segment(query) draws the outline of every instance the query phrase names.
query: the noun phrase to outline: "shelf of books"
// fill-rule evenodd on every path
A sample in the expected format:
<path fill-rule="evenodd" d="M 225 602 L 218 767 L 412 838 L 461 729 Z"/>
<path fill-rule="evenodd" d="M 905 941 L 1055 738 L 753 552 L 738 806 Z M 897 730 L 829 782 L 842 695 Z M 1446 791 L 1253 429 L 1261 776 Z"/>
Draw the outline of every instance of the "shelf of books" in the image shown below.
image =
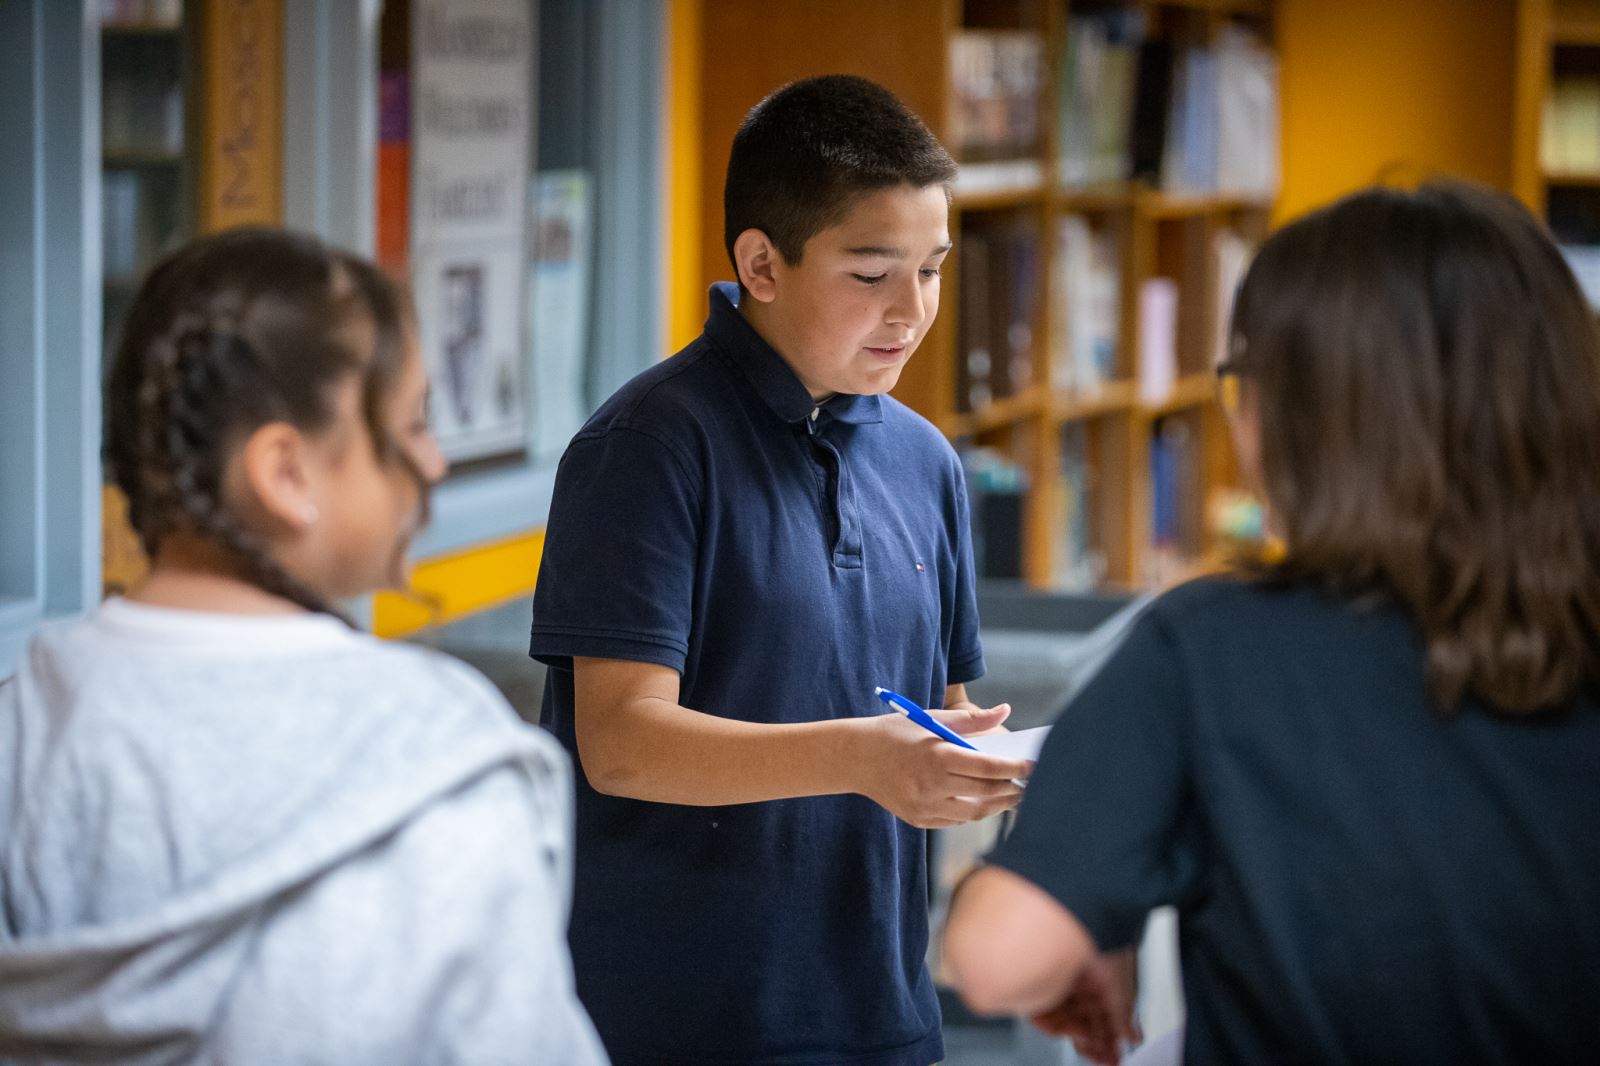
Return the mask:
<path fill-rule="evenodd" d="M 929 412 L 955 438 L 968 470 L 981 575 L 1061 588 L 1166 584 L 1218 560 L 1225 544 L 1257 536 L 1260 509 L 1240 493 L 1226 423 L 1215 403 L 1212 368 L 1223 348 L 1232 293 L 1266 227 L 1278 184 L 1277 86 L 1270 3 L 1241 0 L 1127 3 L 967 2 L 950 9 L 948 101 L 942 133 L 963 166 L 952 213 L 957 251 L 947 270 L 946 307 L 956 321 L 919 359 L 953 364 L 947 408 Z"/>
<path fill-rule="evenodd" d="M 1600 0 L 1519 0 L 1515 181 L 1519 195 L 1546 220 L 1591 303 L 1600 309 Z"/>
<path fill-rule="evenodd" d="M 894 392 L 953 438 L 967 469 L 980 574 L 1058 588 L 1145 587 L 1190 572 L 1260 525 L 1258 508 L 1239 495 L 1226 426 L 1213 400 L 1211 368 L 1221 345 L 1231 294 L 1268 222 L 1278 186 L 1277 81 L 1270 0 L 816 0 L 804 5 L 751 5 L 741 0 L 705 0 L 705 54 L 722 57 L 705 75 L 703 229 L 705 279 L 726 277 L 719 207 L 727 144 L 750 105 L 786 80 L 833 72 L 857 73 L 887 85 L 928 121 L 962 164 L 950 215 L 955 250 L 945 266 L 940 315 Z"/>
<path fill-rule="evenodd" d="M 104 0 L 100 6 L 102 89 L 101 99 L 104 332 L 108 347 L 113 342 L 138 279 L 159 254 L 188 235 L 193 224 L 193 174 L 186 136 L 187 84 L 192 78 L 182 3 L 177 0 Z"/>

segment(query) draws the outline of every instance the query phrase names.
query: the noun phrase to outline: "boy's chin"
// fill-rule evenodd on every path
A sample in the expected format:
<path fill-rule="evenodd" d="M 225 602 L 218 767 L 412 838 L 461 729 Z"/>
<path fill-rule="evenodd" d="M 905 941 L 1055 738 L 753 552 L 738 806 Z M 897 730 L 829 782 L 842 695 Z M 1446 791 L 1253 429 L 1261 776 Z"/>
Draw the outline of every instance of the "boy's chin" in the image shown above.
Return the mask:
<path fill-rule="evenodd" d="M 881 395 L 889 393 L 897 384 L 905 364 L 901 364 L 892 368 L 880 369 L 859 375 L 855 383 L 856 387 L 847 391 L 859 395 Z"/>

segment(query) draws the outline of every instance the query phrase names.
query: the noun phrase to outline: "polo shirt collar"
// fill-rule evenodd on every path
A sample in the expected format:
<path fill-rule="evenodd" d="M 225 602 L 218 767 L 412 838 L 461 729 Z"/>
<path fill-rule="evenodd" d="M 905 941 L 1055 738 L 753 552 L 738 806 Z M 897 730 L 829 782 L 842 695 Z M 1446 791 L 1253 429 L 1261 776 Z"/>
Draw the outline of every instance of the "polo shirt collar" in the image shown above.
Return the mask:
<path fill-rule="evenodd" d="M 709 299 L 710 311 L 704 333 L 728 358 L 729 362 L 744 376 L 767 406 L 785 422 L 797 423 L 809 418 L 818 407 L 793 370 L 738 311 L 739 289 L 734 283 L 720 282 L 712 286 Z M 877 423 L 883 421 L 881 396 L 838 394 L 821 404 L 822 415 L 837 421 L 854 424 Z"/>

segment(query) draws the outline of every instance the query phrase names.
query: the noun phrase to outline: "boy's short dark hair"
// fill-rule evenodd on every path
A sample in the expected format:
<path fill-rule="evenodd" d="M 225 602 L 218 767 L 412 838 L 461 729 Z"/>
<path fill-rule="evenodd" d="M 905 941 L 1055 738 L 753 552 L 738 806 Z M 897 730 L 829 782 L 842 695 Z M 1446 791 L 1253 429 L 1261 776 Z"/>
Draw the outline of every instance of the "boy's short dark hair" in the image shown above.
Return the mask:
<path fill-rule="evenodd" d="M 917 188 L 941 184 L 948 190 L 956 175 L 956 163 L 923 122 L 891 92 L 872 81 L 848 75 L 827 75 L 794 82 L 769 95 L 750 111 L 734 138 L 724 188 L 725 244 L 731 262 L 737 236 L 749 228 L 766 232 L 788 264 L 799 263 L 808 238 L 841 220 L 861 195 L 905 184 Z"/>

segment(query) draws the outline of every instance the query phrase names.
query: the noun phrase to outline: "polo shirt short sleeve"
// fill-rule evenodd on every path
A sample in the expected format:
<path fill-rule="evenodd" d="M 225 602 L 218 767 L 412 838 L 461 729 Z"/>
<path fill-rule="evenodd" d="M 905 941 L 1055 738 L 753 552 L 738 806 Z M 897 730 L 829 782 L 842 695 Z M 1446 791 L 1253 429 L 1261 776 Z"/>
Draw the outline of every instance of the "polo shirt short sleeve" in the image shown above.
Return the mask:
<path fill-rule="evenodd" d="M 558 474 L 556 496 L 563 501 L 582 498 L 583 505 L 552 509 L 541 570 L 539 613 L 533 636 L 542 658 L 560 662 L 578 656 L 656 663 L 682 672 L 693 622 L 694 582 L 700 535 L 700 485 L 692 467 L 657 432 L 631 425 L 581 435 L 572 442 Z"/>

